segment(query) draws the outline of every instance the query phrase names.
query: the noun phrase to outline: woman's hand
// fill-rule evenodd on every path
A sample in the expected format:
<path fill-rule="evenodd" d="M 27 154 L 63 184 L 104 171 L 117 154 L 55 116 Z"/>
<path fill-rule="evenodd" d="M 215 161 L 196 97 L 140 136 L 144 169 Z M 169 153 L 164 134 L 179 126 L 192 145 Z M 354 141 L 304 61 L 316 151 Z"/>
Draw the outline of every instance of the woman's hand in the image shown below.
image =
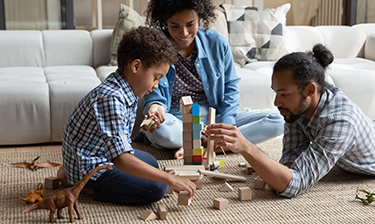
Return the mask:
<path fill-rule="evenodd" d="M 151 116 L 153 113 L 154 115 L 153 119 L 156 121 L 156 124 L 154 128 L 149 131 L 151 133 L 155 131 L 156 129 L 160 128 L 160 124 L 164 122 L 165 118 L 165 111 L 164 107 L 159 104 L 152 104 L 149 108 L 149 109 L 146 115 Z"/>

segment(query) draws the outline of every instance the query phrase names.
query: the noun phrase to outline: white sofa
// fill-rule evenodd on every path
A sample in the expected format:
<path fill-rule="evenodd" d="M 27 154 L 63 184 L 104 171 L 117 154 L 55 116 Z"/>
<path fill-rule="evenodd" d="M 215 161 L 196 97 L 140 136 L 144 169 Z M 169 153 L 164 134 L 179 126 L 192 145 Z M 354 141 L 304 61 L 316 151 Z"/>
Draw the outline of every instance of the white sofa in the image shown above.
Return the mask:
<path fill-rule="evenodd" d="M 75 106 L 83 96 L 107 77 L 116 67 L 106 65 L 110 60 L 110 46 L 112 30 L 95 30 L 91 32 L 79 30 L 70 30 L 56 31 L 0 31 L 0 145 L 29 144 L 61 141 L 63 127 L 68 117 Z M 319 27 L 297 26 L 287 26 L 287 47 L 290 52 L 311 50 L 312 46 L 317 43 L 321 43 L 327 46 L 334 54 L 335 60 L 327 73 L 327 80 L 341 88 L 370 118 L 375 119 L 375 24 L 362 24 L 351 27 L 347 26 L 323 26 Z M 253 109 L 267 108 L 276 110 L 273 104 L 274 94 L 270 88 L 273 62 L 267 61 L 260 61 L 248 64 L 241 68 L 237 66 L 237 72 L 241 79 L 240 110 L 246 107 Z M 135 126 L 136 132 L 142 116 L 139 116 Z"/>

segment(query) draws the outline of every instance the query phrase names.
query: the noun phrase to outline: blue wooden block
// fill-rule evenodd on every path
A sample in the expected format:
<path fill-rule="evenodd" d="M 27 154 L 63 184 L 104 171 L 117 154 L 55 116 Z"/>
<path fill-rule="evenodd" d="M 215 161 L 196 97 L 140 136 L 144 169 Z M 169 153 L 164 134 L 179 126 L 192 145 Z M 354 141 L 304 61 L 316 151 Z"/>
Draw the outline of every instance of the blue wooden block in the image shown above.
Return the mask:
<path fill-rule="evenodd" d="M 193 122 L 192 127 L 192 131 L 194 132 L 198 131 L 196 132 L 200 131 L 199 132 L 203 130 L 203 124 L 202 123 L 198 124 L 194 124 Z"/>
<path fill-rule="evenodd" d="M 201 132 L 199 131 L 200 132 L 196 131 L 198 132 L 193 132 L 193 141 L 195 139 L 199 139 L 200 141 L 201 137 Z"/>
<path fill-rule="evenodd" d="M 198 104 L 193 104 L 192 107 L 192 116 L 199 116 L 200 114 L 200 105 Z"/>

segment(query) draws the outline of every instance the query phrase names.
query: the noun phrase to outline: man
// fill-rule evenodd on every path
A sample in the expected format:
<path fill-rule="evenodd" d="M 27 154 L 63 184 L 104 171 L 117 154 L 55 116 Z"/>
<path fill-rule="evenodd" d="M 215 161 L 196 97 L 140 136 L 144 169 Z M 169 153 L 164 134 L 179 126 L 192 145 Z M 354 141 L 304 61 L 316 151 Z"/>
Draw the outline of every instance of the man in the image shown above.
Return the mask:
<path fill-rule="evenodd" d="M 280 195 L 290 198 L 297 196 L 311 187 L 329 172 L 335 165 L 349 172 L 368 175 L 375 175 L 375 122 L 364 115 L 360 108 L 347 98 L 339 88 L 325 82 L 325 71 L 327 67 L 333 60 L 333 54 L 323 45 L 319 44 L 314 47 L 312 52 L 308 53 L 299 52 L 290 54 L 283 57 L 274 65 L 272 79 L 272 88 L 276 93 L 275 104 L 286 122 L 284 126 L 283 153 L 279 163 L 273 160 L 260 151 L 255 145 L 245 139 L 235 126 L 223 124 L 213 124 L 208 127 L 208 134 L 214 135 L 215 145 L 230 149 L 234 152 L 241 153 L 252 166 L 263 180 Z"/>

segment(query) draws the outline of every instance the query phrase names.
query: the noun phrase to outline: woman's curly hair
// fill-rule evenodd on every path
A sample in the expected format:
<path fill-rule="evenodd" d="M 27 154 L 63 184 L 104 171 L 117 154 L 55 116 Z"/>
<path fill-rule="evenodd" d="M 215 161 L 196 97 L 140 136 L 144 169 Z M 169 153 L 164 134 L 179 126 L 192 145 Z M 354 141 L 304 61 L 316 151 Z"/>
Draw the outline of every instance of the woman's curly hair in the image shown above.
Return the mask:
<path fill-rule="evenodd" d="M 177 54 L 176 50 L 171 41 L 167 39 L 167 38 L 163 32 L 157 29 L 151 27 L 139 26 L 140 27 L 135 27 L 124 33 L 123 38 L 120 43 L 117 52 L 117 60 L 120 71 L 126 66 L 128 62 L 137 59 L 141 60 L 142 64 L 147 68 L 164 63 L 174 64 L 177 60 Z"/>
<path fill-rule="evenodd" d="M 175 14 L 183 11 L 187 9 L 190 10 L 194 10 L 198 15 L 202 22 L 201 27 L 208 29 L 210 23 L 216 21 L 215 7 L 211 0 L 152 0 L 148 3 L 148 7 L 146 11 L 146 24 L 150 25 L 151 27 L 155 27 L 164 30 L 167 26 L 166 21 L 170 18 Z"/>

